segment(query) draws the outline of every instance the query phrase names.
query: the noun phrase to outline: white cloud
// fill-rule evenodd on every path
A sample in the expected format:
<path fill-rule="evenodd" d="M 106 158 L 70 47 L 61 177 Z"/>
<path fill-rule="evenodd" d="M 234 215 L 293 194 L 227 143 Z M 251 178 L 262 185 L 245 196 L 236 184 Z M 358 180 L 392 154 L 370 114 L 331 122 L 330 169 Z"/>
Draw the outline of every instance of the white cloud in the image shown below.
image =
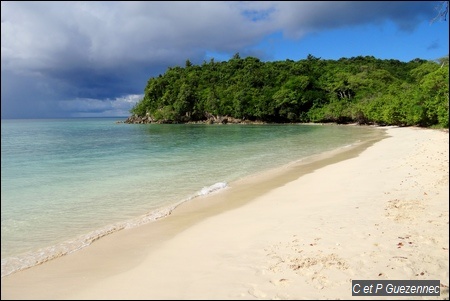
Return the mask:
<path fill-rule="evenodd" d="M 223 2 L 57 2 L 12 2 L 6 4 L 2 10 L 2 68 L 32 68 L 39 69 L 48 67 L 75 66 L 79 64 L 93 64 L 100 67 L 121 65 L 128 61 L 155 61 L 183 56 L 183 58 L 205 49 L 232 50 L 248 45 L 257 41 L 266 30 L 243 17 L 232 3 Z"/>
<path fill-rule="evenodd" d="M 132 94 L 112 99 L 103 100 L 99 99 L 83 98 L 79 98 L 70 100 L 60 101 L 59 106 L 63 111 L 70 112 L 73 117 L 89 117 L 114 116 L 118 116 L 122 117 L 130 114 L 129 111 L 138 101 L 142 99 L 143 95 Z"/>

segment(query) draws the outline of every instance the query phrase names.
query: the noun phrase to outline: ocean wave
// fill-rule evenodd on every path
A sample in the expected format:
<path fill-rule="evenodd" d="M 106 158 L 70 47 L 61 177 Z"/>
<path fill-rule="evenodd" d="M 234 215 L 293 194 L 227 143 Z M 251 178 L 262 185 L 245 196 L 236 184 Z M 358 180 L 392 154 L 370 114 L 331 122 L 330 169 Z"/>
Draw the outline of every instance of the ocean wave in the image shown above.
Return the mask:
<path fill-rule="evenodd" d="M 226 182 L 218 182 L 208 187 L 204 187 L 199 191 L 198 195 L 207 195 L 211 193 L 225 188 L 228 186 Z"/>

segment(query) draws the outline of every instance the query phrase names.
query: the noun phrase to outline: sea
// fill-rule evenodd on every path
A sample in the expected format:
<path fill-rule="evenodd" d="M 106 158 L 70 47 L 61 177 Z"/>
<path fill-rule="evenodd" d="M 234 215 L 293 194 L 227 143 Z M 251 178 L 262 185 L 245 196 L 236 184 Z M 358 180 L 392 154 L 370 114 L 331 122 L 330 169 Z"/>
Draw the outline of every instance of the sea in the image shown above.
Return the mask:
<path fill-rule="evenodd" d="M 220 192 L 226 189 L 235 181 L 318 154 L 380 137 L 381 131 L 373 127 L 305 124 L 228 124 L 224 125 L 188 124 L 127 124 L 122 122 L 125 118 L 108 118 L 30 119 L 1 119 L 1 277 L 84 248 L 97 239 L 121 229 L 136 227 L 163 218 L 183 202 L 194 201 L 197 197 Z"/>

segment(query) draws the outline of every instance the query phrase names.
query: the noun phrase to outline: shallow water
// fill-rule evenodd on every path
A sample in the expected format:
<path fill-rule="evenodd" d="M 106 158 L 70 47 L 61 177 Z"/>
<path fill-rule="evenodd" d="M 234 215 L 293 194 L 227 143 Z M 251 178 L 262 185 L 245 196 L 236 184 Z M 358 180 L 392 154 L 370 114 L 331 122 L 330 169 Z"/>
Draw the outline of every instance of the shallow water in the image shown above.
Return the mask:
<path fill-rule="evenodd" d="M 225 189 L 229 183 L 247 176 L 319 153 L 373 138 L 381 133 L 370 127 L 326 125 L 163 125 L 152 124 L 144 125 L 116 124 L 117 118 L 87 118 L 81 119 L 27 120 L 1 120 L 1 194 L 2 276 L 61 254 L 70 253 L 90 244 L 94 240 L 109 233 L 128 227 L 134 227 L 165 216 L 178 204 L 196 197 Z"/>

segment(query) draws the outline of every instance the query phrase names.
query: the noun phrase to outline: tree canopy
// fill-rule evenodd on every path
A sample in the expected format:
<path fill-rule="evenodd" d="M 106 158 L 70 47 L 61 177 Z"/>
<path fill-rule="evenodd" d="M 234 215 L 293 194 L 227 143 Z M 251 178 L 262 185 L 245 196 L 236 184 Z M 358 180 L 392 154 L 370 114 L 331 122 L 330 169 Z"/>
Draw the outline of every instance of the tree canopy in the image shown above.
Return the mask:
<path fill-rule="evenodd" d="M 168 68 L 164 74 L 149 79 L 144 91 L 144 96 L 129 112 L 136 116 L 147 117 L 154 122 L 192 122 L 205 120 L 210 116 L 229 116 L 237 119 L 279 123 L 292 122 L 331 122 L 409 126 L 414 125 L 426 127 L 448 127 L 449 95 L 448 56 L 435 61 L 416 59 L 406 62 L 390 59 L 386 60 L 378 59 L 372 56 L 362 56 L 332 60 L 326 60 L 309 55 L 305 59 L 297 61 L 292 60 L 269 62 L 263 62 L 254 57 L 241 58 L 237 52 L 229 61 L 217 62 L 213 59 L 200 65 L 194 65 L 187 59 L 184 67 L 177 66 Z"/>

